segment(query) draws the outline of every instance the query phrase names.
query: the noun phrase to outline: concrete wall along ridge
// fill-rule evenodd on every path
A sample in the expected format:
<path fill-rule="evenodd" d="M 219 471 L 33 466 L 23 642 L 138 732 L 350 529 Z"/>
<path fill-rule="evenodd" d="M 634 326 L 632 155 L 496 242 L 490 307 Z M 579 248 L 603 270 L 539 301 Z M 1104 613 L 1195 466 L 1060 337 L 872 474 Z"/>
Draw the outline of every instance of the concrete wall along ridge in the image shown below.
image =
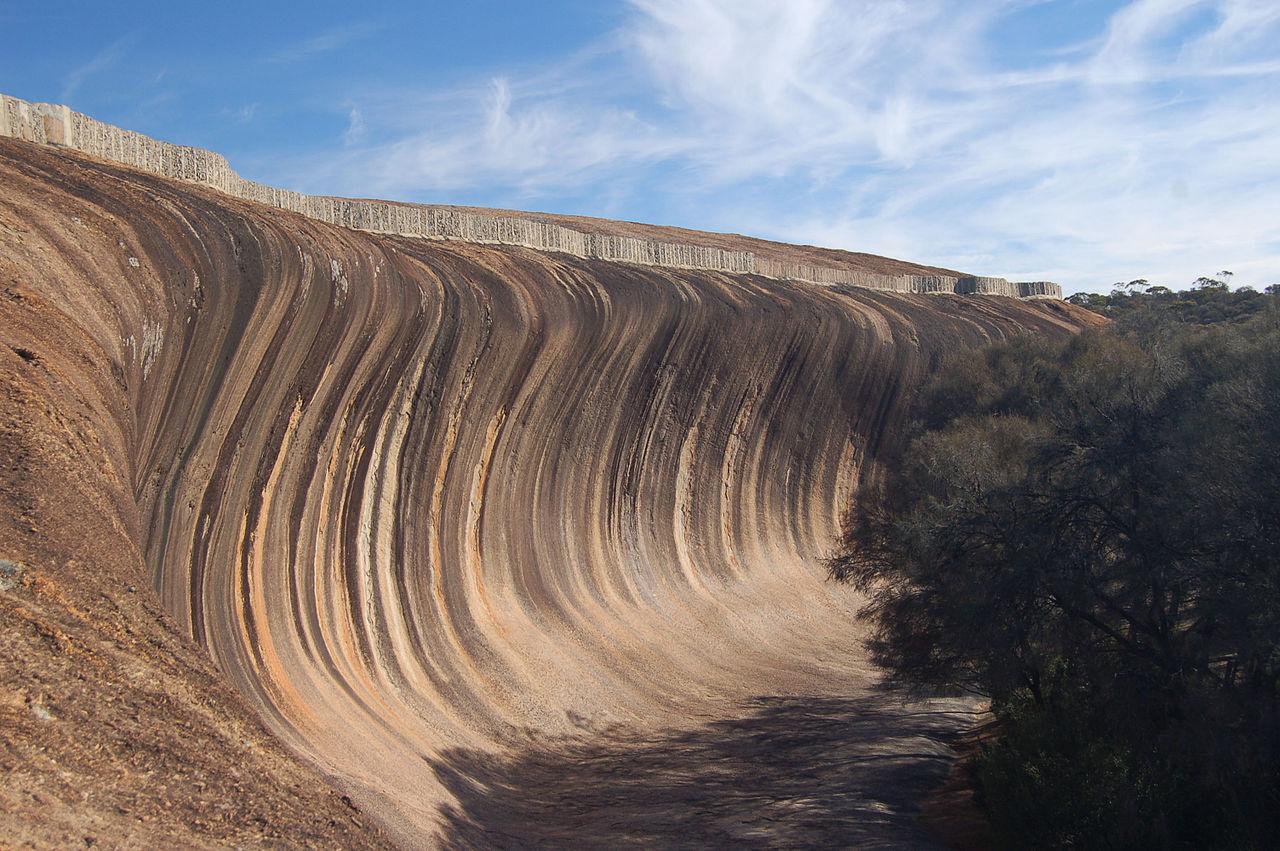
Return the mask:
<path fill-rule="evenodd" d="M 94 120 L 61 105 L 28 102 L 0 94 L 0 135 L 48 145 L 59 145 L 159 175 L 205 185 L 233 196 L 298 213 L 323 222 L 359 230 L 428 238 L 520 246 L 588 258 L 645 265 L 746 274 L 827 285 L 848 285 L 896 292 L 982 294 L 1022 297 L 1062 298 L 1061 286 L 1050 282 L 1016 283 L 993 277 L 895 276 L 763 259 L 750 252 L 578 231 L 542 220 L 479 214 L 451 208 L 316 196 L 271 187 L 239 177 L 224 157 L 208 150 L 171 144 Z"/>

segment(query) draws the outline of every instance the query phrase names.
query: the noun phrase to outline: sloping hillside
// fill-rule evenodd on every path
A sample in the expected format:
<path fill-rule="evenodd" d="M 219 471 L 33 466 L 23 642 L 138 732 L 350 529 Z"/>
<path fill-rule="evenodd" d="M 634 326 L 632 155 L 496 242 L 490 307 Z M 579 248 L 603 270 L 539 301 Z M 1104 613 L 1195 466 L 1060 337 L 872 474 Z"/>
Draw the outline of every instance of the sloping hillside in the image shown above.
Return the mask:
<path fill-rule="evenodd" d="M 824 581 L 817 559 L 833 545 L 849 493 L 894 435 L 909 393 L 942 354 L 1014 333 L 1070 334 L 1086 314 L 1058 301 L 890 293 L 595 260 L 522 248 L 363 233 L 64 151 L 0 139 L 0 612 L 0 834 L 15 845 L 372 844 L 517 845 L 566 843 L 920 841 L 913 807 L 949 764 L 944 738 L 967 721 L 963 703 L 902 704 L 877 693 L 851 615 L 858 601 Z"/>

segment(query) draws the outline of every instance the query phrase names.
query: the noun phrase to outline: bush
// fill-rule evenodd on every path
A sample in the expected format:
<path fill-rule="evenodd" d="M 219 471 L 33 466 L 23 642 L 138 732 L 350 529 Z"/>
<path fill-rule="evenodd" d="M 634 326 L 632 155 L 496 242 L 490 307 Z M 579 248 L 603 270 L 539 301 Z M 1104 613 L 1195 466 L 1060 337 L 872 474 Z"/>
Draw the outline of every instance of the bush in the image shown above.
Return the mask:
<path fill-rule="evenodd" d="M 1162 286 L 1146 286 L 1147 281 L 1135 281 L 1125 285 L 1117 285 L 1109 295 L 1093 293 L 1078 293 L 1068 298 L 1069 302 L 1092 310 L 1114 320 L 1122 333 L 1128 331 L 1148 331 L 1172 324 L 1191 324 L 1204 325 L 1246 322 L 1268 310 L 1274 310 L 1278 303 L 1277 297 L 1280 286 L 1271 286 L 1261 293 L 1245 286 L 1231 291 L 1224 281 L 1216 278 L 1200 278 L 1190 290 L 1174 291 Z M 1229 271 L 1219 276 L 1229 278 Z"/>
<path fill-rule="evenodd" d="M 1252 319 L 1205 328 L 1157 312 L 1156 321 L 1117 323 L 1114 331 L 1086 333 L 1064 344 L 1019 338 L 949 362 L 919 396 L 912 435 L 883 478 L 862 489 L 843 553 L 829 564 L 833 577 L 854 583 L 869 595 L 863 616 L 873 622 L 872 652 L 897 683 L 918 689 L 973 692 L 990 697 L 1000 733 L 979 758 L 976 777 L 995 826 L 1010 847 L 1268 847 L 1280 834 L 1280 356 L 1280 326 L 1276 312 L 1260 311 Z"/>

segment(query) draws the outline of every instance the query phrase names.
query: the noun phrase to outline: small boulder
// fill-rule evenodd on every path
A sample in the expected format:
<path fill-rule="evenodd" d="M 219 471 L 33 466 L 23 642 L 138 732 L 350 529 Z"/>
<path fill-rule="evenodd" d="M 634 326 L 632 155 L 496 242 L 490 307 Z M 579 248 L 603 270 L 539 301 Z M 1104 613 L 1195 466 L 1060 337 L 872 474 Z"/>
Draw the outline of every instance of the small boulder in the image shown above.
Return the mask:
<path fill-rule="evenodd" d="M 25 565 L 15 561 L 4 559 L 0 559 L 0 591 L 10 591 L 17 587 L 21 574 L 26 570 Z"/>

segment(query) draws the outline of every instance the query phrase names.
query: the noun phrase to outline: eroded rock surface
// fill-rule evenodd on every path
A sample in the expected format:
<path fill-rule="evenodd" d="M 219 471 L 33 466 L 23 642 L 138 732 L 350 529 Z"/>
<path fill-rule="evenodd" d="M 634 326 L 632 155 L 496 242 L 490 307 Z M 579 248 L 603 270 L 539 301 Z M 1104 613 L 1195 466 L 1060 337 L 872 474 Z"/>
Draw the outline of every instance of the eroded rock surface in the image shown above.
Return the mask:
<path fill-rule="evenodd" d="M 899 294 L 781 282 L 757 276 L 627 265 L 526 249 L 361 233 L 50 148 L 0 139 L 0 557 L 17 565 L 0 594 L 0 832 L 15 845 L 414 844 L 473 845 L 920 842 L 914 803 L 946 770 L 945 736 L 967 723 L 962 703 L 907 705 L 878 693 L 861 649 L 849 591 L 825 583 L 816 558 L 832 548 L 850 492 L 896 434 L 908 394 L 943 353 L 1014 333 L 1071 333 L 1084 315 L 1062 302 Z"/>

